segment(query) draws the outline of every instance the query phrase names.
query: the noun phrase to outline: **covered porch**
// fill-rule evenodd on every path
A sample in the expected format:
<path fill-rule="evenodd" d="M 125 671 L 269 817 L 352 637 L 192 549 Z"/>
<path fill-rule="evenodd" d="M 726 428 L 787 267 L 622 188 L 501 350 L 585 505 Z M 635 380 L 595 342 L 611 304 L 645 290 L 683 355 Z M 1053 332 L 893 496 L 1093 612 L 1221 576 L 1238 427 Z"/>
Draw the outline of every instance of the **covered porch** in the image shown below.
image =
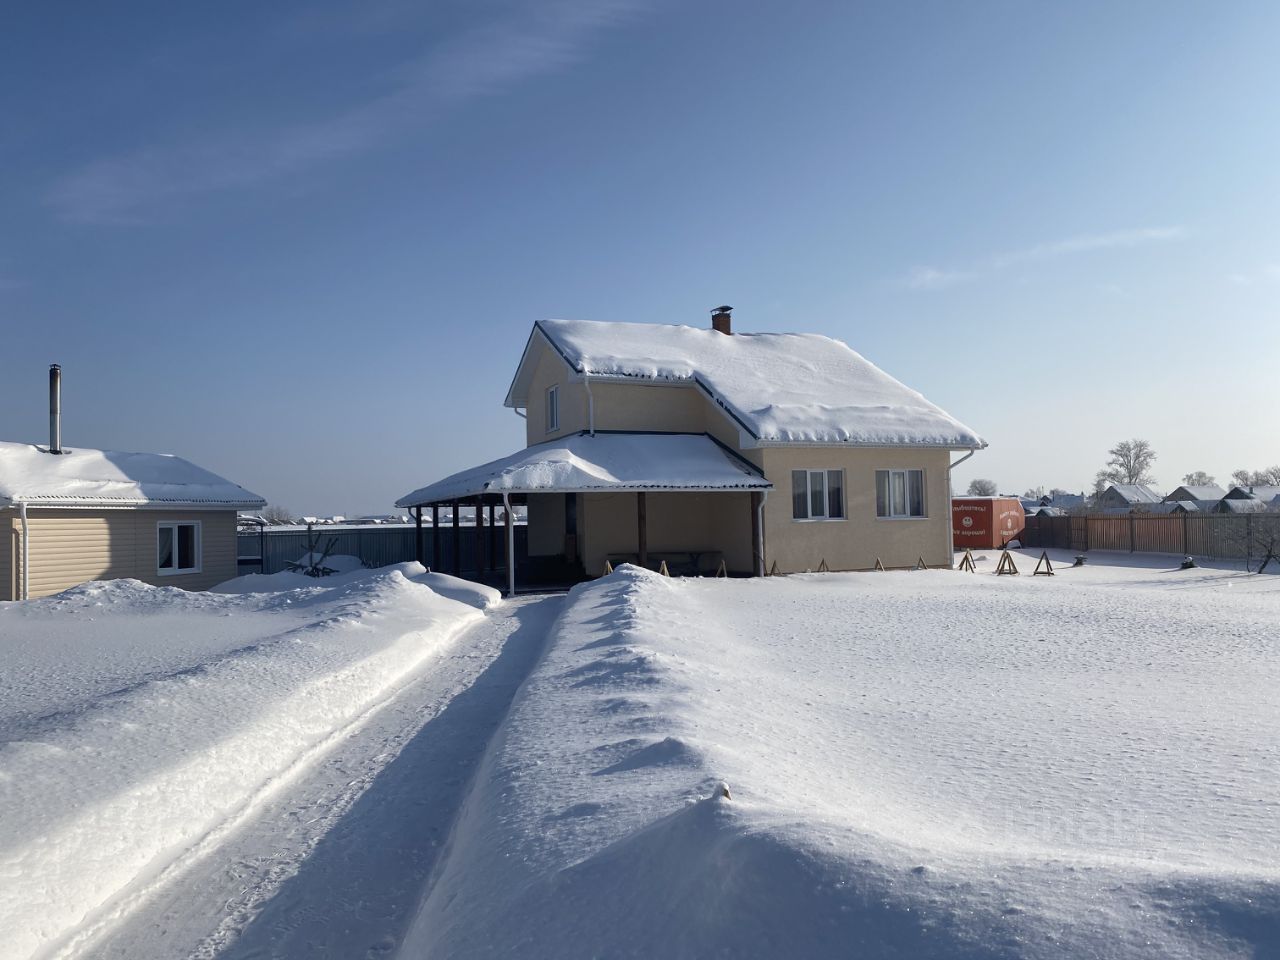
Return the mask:
<path fill-rule="evenodd" d="M 396 506 L 410 509 L 421 532 L 425 510 L 436 523 L 443 507 L 457 517 L 460 507 L 473 506 L 492 522 L 505 516 L 503 544 L 508 594 L 517 590 L 517 569 L 558 561 L 568 581 L 601 575 L 607 562 L 633 562 L 656 569 L 664 560 L 672 572 L 713 573 L 723 560 L 726 573 L 764 575 L 763 504 L 771 485 L 754 465 L 705 434 L 598 433 L 580 434 L 529 447 L 513 455 L 454 474 L 399 499 Z M 528 555 L 517 558 L 511 507 L 525 505 L 528 511 Z M 466 532 L 476 536 L 482 572 L 499 566 L 486 550 L 484 525 Z M 425 557 L 421 535 L 418 560 L 438 570 L 440 537 L 435 537 L 434 557 Z M 455 524 L 451 535 L 458 539 L 466 534 Z"/>

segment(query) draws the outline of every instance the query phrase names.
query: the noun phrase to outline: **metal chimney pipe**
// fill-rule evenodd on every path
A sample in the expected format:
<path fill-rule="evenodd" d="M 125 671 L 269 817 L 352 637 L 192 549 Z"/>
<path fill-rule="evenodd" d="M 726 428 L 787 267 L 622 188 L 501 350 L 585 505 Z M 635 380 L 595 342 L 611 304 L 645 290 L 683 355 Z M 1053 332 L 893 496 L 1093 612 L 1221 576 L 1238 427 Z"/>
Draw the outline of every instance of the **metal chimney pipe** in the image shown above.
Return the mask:
<path fill-rule="evenodd" d="M 61 369 L 59 364 L 51 364 L 49 374 L 49 452 L 56 455 L 62 454 L 61 439 L 61 416 L 60 399 Z"/>

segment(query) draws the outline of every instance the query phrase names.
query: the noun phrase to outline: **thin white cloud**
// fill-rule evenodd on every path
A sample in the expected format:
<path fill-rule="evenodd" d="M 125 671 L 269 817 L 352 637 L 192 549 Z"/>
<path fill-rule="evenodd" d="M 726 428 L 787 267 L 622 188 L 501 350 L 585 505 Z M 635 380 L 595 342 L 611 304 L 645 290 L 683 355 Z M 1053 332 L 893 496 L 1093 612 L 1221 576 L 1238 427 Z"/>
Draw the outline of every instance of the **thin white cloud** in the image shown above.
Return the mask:
<path fill-rule="evenodd" d="M 906 280 L 906 284 L 913 289 L 928 290 L 943 288 L 967 281 L 972 278 L 972 274 L 966 271 L 944 270 L 928 266 L 916 266 L 910 271 Z"/>
<path fill-rule="evenodd" d="M 905 279 L 905 284 L 912 289 L 926 290 L 937 289 L 976 279 L 1020 264 L 1043 261 L 1104 250 L 1129 248 L 1184 239 L 1191 234 L 1184 226 L 1148 227 L 1076 236 L 1031 246 L 990 256 L 967 268 L 948 268 L 921 266 L 913 267 Z"/>
<path fill-rule="evenodd" d="M 141 220 L 163 202 L 277 179 L 322 163 L 376 149 L 430 123 L 441 111 L 479 97 L 497 94 L 525 80 L 564 69 L 580 59 L 586 46 L 600 30 L 617 24 L 640 9 L 642 0 L 563 0 L 557 3 L 524 6 L 504 19 L 471 29 L 396 70 L 393 84 L 385 93 L 318 121 L 289 124 L 265 131 L 233 130 L 203 139 L 143 148 L 124 155 L 98 160 L 56 182 L 48 201 L 61 218 L 84 222 L 123 222 Z"/>
<path fill-rule="evenodd" d="M 1251 272 L 1236 272 L 1228 275 L 1228 279 L 1231 283 L 1241 286 L 1250 286 L 1258 284 L 1267 284 L 1280 282 L 1280 263 L 1271 263 Z"/>
<path fill-rule="evenodd" d="M 1106 233 L 1077 236 L 1049 243 L 1044 243 L 994 256 L 989 261 L 991 268 L 999 269 L 1024 262 L 1042 260 L 1108 249 L 1129 248 L 1144 245 L 1185 239 L 1190 233 L 1183 226 L 1123 230 Z"/>

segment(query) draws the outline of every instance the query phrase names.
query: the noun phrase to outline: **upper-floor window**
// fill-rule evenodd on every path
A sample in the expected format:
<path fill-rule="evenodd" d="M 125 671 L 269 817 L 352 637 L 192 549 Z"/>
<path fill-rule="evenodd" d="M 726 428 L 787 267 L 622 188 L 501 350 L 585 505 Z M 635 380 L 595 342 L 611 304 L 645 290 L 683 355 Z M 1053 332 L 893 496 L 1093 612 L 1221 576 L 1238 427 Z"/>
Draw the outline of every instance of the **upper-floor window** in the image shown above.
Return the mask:
<path fill-rule="evenodd" d="M 546 389 L 546 432 L 553 432 L 559 430 L 559 388 L 557 384 Z"/>
<path fill-rule="evenodd" d="M 201 535 L 200 524 L 196 522 L 166 522 L 157 524 L 157 570 L 160 575 L 170 575 L 201 572 Z"/>
<path fill-rule="evenodd" d="M 920 469 L 890 469 L 876 471 L 876 498 L 877 518 L 922 518 L 926 516 L 924 471 Z"/>
<path fill-rule="evenodd" d="M 845 518 L 843 470 L 792 470 L 792 481 L 793 520 L 840 520 Z"/>

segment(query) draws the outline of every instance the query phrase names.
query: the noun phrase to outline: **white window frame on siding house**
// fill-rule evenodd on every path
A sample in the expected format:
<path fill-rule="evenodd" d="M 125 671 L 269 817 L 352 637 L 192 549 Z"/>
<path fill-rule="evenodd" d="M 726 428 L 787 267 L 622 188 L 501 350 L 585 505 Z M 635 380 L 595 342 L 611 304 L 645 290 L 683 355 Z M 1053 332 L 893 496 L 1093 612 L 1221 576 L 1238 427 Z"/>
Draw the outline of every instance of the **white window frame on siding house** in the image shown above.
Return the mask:
<path fill-rule="evenodd" d="M 876 519 L 928 519 L 927 494 L 925 470 L 917 468 L 902 469 L 885 469 L 876 471 Z"/>
<path fill-rule="evenodd" d="M 550 433 L 559 430 L 559 384 L 546 388 L 546 432 Z"/>
<path fill-rule="evenodd" d="M 844 471 L 840 469 L 796 469 L 791 471 L 793 522 L 837 522 L 846 520 Z"/>
<path fill-rule="evenodd" d="M 157 523 L 157 575 L 162 576 L 185 575 L 202 572 L 202 525 L 200 521 L 166 521 Z M 184 567 L 179 565 L 182 559 L 180 546 L 181 540 L 180 528 L 191 528 L 193 541 L 191 561 L 193 565 Z M 163 566 L 165 533 L 168 533 L 169 555 L 169 566 Z"/>

